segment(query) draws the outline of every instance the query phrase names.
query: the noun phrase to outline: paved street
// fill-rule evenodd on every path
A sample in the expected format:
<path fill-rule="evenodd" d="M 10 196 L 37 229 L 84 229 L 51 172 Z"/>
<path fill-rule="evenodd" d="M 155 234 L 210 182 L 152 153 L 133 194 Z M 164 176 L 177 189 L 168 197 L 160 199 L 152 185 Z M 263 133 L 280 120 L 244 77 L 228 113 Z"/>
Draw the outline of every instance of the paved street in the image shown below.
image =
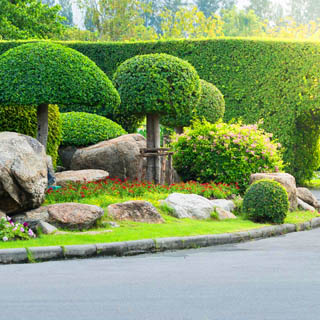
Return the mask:
<path fill-rule="evenodd" d="M 295 233 L 280 237 L 240 244 L 208 248 L 122 258 L 105 258 L 52 262 L 23 265 L 10 265 L 0 266 L 0 304 L 1 308 L 0 319 L 60 320 L 85 319 L 96 320 L 100 319 L 111 320 L 153 319 L 158 320 L 215 320 L 247 320 L 282 319 L 313 320 L 320 319 L 320 228 L 312 231 Z"/>

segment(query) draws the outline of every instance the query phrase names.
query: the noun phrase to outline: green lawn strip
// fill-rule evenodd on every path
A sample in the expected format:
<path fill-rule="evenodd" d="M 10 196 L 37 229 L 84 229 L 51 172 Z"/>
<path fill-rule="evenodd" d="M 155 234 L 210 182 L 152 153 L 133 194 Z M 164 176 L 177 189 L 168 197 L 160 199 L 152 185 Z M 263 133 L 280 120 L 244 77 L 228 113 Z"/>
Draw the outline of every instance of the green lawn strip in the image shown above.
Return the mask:
<path fill-rule="evenodd" d="M 320 188 L 320 178 L 316 178 L 318 179 L 313 179 L 304 183 L 304 186 L 308 188 Z"/>
<path fill-rule="evenodd" d="M 266 226 L 268 224 L 258 224 L 244 219 L 240 217 L 235 220 L 227 220 L 221 221 L 207 220 L 177 219 L 164 214 L 165 223 L 161 224 L 153 224 L 130 222 L 121 222 L 119 228 L 111 228 L 112 232 L 97 234 L 78 234 L 71 232 L 67 234 L 47 235 L 42 235 L 38 238 L 26 241 L 0 242 L 0 249 L 9 248 L 14 248 L 42 246 L 58 246 L 82 244 L 88 244 L 114 242 L 135 240 L 144 239 L 153 239 L 163 237 L 173 237 L 203 235 L 227 233 L 243 231 Z M 310 220 L 315 217 L 319 217 L 319 213 L 305 212 L 290 212 L 286 218 L 285 223 L 298 223 Z M 95 231 L 102 231 L 107 229 L 100 228 Z"/>

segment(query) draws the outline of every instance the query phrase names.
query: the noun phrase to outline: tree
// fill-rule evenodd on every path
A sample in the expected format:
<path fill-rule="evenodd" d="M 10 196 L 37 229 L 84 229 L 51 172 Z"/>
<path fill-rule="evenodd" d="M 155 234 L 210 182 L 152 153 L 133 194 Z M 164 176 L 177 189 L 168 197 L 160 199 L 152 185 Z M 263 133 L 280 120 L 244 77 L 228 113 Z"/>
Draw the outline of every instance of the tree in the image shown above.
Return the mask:
<path fill-rule="evenodd" d="M 85 56 L 75 50 L 60 45 L 43 42 L 38 43 L 30 43 L 16 47 L 7 51 L 0 56 L 0 107 L 9 105 L 22 106 L 37 106 L 38 131 L 37 136 L 38 141 L 46 147 L 47 143 L 48 129 L 48 104 L 67 104 L 74 105 L 81 104 L 90 106 L 94 106 L 98 104 L 104 104 L 111 108 L 116 106 L 121 102 L 118 94 L 111 82 L 102 70 L 97 67 L 95 63 Z"/>
<path fill-rule="evenodd" d="M 65 18 L 64 24 L 71 27 L 74 25 L 73 21 L 73 17 L 72 2 L 69 0 L 58 0 L 61 7 L 61 9 L 59 13 L 61 16 Z"/>
<path fill-rule="evenodd" d="M 272 8 L 273 4 L 272 4 L 271 0 L 250 0 L 250 4 L 247 8 L 248 11 L 252 10 L 255 14 L 263 20 L 268 19 L 272 16 Z"/>
<path fill-rule="evenodd" d="M 235 1 L 233 0 L 195 0 L 195 4 L 199 9 L 201 11 L 204 13 L 206 17 L 208 17 L 222 9 L 227 10 L 231 8 L 235 5 Z"/>
<path fill-rule="evenodd" d="M 62 24 L 63 18 L 58 15 L 60 7 L 56 6 L 49 8 L 49 6 L 40 2 L 37 0 L 0 0 L 0 38 L 7 40 L 25 39 L 32 38 L 45 39 L 58 37 L 63 34 L 64 28 Z"/>

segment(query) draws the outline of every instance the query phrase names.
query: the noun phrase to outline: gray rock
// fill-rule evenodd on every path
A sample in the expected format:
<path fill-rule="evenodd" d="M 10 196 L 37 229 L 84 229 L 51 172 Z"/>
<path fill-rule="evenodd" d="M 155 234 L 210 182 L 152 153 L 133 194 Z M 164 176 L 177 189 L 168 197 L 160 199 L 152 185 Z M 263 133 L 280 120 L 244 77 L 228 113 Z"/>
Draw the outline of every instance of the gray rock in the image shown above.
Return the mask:
<path fill-rule="evenodd" d="M 223 209 L 219 207 L 215 207 L 214 209 L 218 216 L 219 220 L 232 219 L 236 219 L 237 217 L 231 212 Z"/>
<path fill-rule="evenodd" d="M 298 204 L 297 199 L 297 194 L 296 183 L 295 178 L 291 175 L 287 173 L 255 173 L 250 176 L 250 184 L 254 183 L 256 181 L 263 179 L 268 179 L 276 181 L 280 183 L 286 190 L 287 191 L 290 204 L 290 210 L 294 210 L 297 209 Z"/>
<path fill-rule="evenodd" d="M 77 182 L 82 183 L 90 182 L 94 182 L 106 179 L 109 175 L 109 173 L 103 170 L 88 169 L 86 170 L 73 170 L 56 173 L 56 184 L 59 186 L 66 187 L 68 184 Z"/>
<path fill-rule="evenodd" d="M 40 221 L 38 225 L 38 226 L 41 230 L 43 234 L 52 234 L 59 230 L 58 229 L 52 225 L 44 221 Z"/>
<path fill-rule="evenodd" d="M 20 134 L 12 132 L 0 132 L 0 209 L 9 215 L 26 210 L 32 209 L 40 206 L 44 200 L 45 195 L 45 191 L 47 187 L 47 158 L 44 148 L 36 139 Z"/>
<path fill-rule="evenodd" d="M 165 222 L 155 207 L 150 203 L 146 201 L 128 201 L 122 203 L 112 204 L 108 206 L 108 214 L 117 220 L 129 220 L 139 222 L 156 223 L 160 223 Z"/>
<path fill-rule="evenodd" d="M 169 207 L 174 209 L 173 215 L 178 218 L 186 218 L 205 219 L 209 218 L 213 210 L 213 206 L 210 200 L 198 195 L 194 194 L 186 194 L 174 193 L 169 195 L 165 201 Z"/>
<path fill-rule="evenodd" d="M 47 162 L 48 178 L 48 186 L 52 186 L 55 185 L 56 181 L 55 174 L 54 170 L 51 156 L 47 155 Z"/>
<path fill-rule="evenodd" d="M 213 207 L 218 207 L 230 212 L 233 212 L 234 208 L 235 210 L 235 205 L 233 201 L 231 200 L 221 199 L 218 199 L 214 200 L 210 200 L 211 204 L 212 202 Z"/>
<path fill-rule="evenodd" d="M 320 206 L 319 202 L 318 201 L 309 189 L 302 187 L 298 187 L 297 190 L 297 197 L 299 198 L 306 203 L 315 208 L 319 208 Z"/>
<path fill-rule="evenodd" d="M 303 210 L 315 212 L 316 210 L 315 208 L 310 205 L 299 198 L 298 199 L 298 207 L 302 209 Z"/>
<path fill-rule="evenodd" d="M 7 217 L 5 213 L 4 212 L 0 210 L 0 219 L 4 217 L 5 219 Z"/>
<path fill-rule="evenodd" d="M 109 226 L 113 228 L 117 228 L 121 226 L 120 225 L 113 221 L 105 221 L 107 222 L 103 222 L 104 227 L 105 226 Z"/>

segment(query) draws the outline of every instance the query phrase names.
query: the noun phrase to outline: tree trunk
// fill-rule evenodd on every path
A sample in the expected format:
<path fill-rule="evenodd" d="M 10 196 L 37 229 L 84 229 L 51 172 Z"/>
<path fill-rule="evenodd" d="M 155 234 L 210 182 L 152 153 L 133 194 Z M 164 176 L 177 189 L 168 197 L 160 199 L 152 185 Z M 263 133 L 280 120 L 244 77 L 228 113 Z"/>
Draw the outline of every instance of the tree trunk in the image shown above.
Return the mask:
<path fill-rule="evenodd" d="M 45 151 L 47 146 L 48 128 L 48 104 L 42 104 L 38 106 L 37 111 L 38 129 L 37 136 L 37 140 L 45 147 Z"/>
<path fill-rule="evenodd" d="M 153 114 L 147 114 L 147 148 L 160 148 L 160 119 L 159 115 Z M 161 168 L 160 161 L 160 157 L 147 157 L 147 169 L 146 180 L 150 182 L 160 183 Z"/>

